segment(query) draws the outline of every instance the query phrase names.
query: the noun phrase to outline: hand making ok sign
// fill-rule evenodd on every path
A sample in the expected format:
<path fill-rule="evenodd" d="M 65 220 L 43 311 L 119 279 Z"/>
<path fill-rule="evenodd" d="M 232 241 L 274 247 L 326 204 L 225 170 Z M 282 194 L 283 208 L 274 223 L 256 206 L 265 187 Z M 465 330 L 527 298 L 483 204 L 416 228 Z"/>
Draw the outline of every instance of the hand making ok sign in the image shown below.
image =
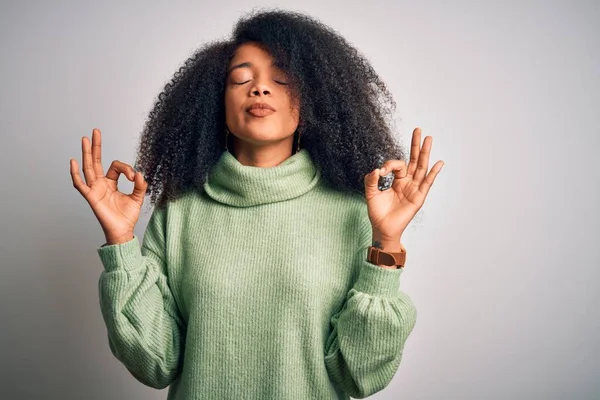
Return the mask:
<path fill-rule="evenodd" d="M 426 197 L 437 175 L 441 170 L 444 164 L 442 160 L 437 161 L 427 173 L 433 138 L 429 135 L 425 138 L 421 149 L 421 129 L 417 127 L 413 132 L 408 168 L 403 160 L 386 160 L 380 169 L 375 169 L 364 177 L 365 189 L 365 195 L 367 203 L 369 217 L 375 234 L 383 241 L 398 242 L 402 234 L 410 222 L 424 203 Z M 390 187 L 383 187 L 379 184 L 380 178 L 389 173 L 393 173 L 394 180 Z"/>

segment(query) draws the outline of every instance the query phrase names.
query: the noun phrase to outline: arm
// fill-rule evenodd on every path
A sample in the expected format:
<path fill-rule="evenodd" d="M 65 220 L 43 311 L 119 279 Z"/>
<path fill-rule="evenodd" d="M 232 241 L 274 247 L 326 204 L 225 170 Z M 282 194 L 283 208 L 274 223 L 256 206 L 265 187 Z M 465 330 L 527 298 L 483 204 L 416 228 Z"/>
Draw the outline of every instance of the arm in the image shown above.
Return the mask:
<path fill-rule="evenodd" d="M 365 398 L 385 388 L 393 378 L 400 364 L 405 343 L 416 322 L 416 309 L 409 296 L 398 288 L 403 269 L 392 269 L 372 264 L 366 261 L 367 244 L 363 243 L 358 254 L 359 274 L 353 286 L 349 291 L 341 310 L 332 316 L 331 321 L 332 330 L 326 344 L 325 364 L 331 380 L 339 386 L 352 398 Z"/>
<path fill-rule="evenodd" d="M 180 373 L 183 358 L 185 327 L 169 285 L 164 257 L 165 253 L 165 210 L 155 209 L 147 226 L 141 248 L 136 235 L 130 240 L 120 244 L 106 245 L 97 249 L 104 267 L 99 280 L 99 293 L 102 315 L 107 328 L 109 347 L 114 356 L 121 361 L 134 377 L 145 385 L 159 389 L 167 387 Z"/>

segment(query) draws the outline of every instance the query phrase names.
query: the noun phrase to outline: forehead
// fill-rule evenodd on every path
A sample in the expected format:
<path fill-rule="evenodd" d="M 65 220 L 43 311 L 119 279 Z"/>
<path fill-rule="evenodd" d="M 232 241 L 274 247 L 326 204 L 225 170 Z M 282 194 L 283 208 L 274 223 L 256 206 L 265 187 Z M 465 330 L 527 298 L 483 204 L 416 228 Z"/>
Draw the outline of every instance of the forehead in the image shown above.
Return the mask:
<path fill-rule="evenodd" d="M 250 42 L 241 45 L 237 48 L 229 64 L 231 66 L 232 66 L 241 62 L 248 62 L 259 63 L 261 62 L 269 65 L 273 62 L 271 54 L 262 48 L 257 44 Z"/>

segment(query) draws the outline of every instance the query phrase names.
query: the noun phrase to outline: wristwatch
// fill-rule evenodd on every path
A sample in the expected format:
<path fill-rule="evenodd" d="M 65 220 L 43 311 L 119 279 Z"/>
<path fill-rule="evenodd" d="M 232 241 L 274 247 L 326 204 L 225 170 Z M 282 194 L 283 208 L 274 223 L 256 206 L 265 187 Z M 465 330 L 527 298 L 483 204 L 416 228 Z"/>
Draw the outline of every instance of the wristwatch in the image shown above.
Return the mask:
<path fill-rule="evenodd" d="M 371 246 L 368 247 L 367 261 L 374 264 L 379 265 L 392 266 L 396 266 L 396 268 L 404 268 L 406 260 L 406 251 L 403 246 L 400 252 L 386 252 L 378 248 Z"/>

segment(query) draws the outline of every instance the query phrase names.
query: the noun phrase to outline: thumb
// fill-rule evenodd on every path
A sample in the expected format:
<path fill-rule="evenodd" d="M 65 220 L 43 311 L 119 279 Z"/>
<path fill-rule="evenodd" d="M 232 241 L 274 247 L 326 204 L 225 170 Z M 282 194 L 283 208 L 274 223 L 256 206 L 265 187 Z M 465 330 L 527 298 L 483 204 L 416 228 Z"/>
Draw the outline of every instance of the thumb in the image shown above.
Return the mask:
<path fill-rule="evenodd" d="M 378 182 L 380 177 L 380 169 L 378 168 L 366 175 L 364 180 L 365 188 L 366 190 L 377 189 Z"/>

